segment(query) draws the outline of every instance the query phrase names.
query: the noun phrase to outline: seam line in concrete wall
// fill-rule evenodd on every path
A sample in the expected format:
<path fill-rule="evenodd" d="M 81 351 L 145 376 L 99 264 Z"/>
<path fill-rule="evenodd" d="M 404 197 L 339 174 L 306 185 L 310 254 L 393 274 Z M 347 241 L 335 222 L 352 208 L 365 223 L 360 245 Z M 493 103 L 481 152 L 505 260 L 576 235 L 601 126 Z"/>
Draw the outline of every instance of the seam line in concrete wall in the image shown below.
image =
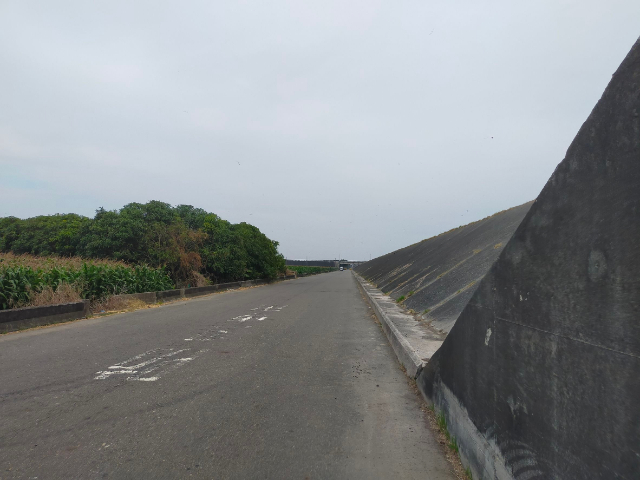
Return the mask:
<path fill-rule="evenodd" d="M 561 334 L 517 322 L 510 320 L 494 315 L 498 320 L 508 323 L 531 329 L 537 331 L 558 337 L 570 340 L 587 345 L 598 348 L 615 353 L 636 358 L 640 358 L 640 356 L 634 354 L 621 351 L 613 349 L 597 344 L 566 335 Z"/>

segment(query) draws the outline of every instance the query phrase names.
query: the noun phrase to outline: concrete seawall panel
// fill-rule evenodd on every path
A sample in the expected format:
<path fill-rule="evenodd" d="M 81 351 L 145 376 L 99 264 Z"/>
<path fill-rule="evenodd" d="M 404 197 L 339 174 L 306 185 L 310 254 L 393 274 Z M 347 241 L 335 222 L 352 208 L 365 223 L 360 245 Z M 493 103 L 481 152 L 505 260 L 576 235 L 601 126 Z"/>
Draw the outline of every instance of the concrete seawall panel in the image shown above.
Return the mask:
<path fill-rule="evenodd" d="M 448 332 L 451 328 L 475 291 L 479 282 L 489 270 L 533 203 L 529 203 L 500 212 L 484 219 L 455 229 L 369 261 L 355 268 L 356 272 L 377 286 L 380 290 L 396 299 L 403 295 L 408 298 L 403 302 L 405 307 L 423 314 L 424 319 L 439 331 Z"/>
<path fill-rule="evenodd" d="M 527 215 L 473 295 L 440 348 L 418 376 L 419 387 L 446 415 L 452 432 L 457 435 L 463 461 L 470 465 L 475 478 L 560 479 L 587 479 L 638 478 L 640 470 L 640 300 L 640 68 L 640 39 L 612 78 L 603 95 Z"/>

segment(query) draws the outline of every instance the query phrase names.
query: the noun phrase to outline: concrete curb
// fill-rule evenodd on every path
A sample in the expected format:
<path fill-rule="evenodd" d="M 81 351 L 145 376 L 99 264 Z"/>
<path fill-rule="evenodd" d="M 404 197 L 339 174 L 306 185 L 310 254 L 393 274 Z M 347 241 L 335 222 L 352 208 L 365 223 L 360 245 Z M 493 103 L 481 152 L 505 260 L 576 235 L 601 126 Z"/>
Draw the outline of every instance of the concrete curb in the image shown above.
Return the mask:
<path fill-rule="evenodd" d="M 367 285 L 365 280 L 353 271 L 354 276 L 359 283 L 369 302 L 374 310 L 391 345 L 399 361 L 405 368 L 407 373 L 411 378 L 416 379 L 426 363 L 418 355 L 415 350 L 400 331 L 392 319 L 391 314 L 395 317 L 406 317 L 406 321 L 414 321 L 412 317 L 401 311 L 400 308 L 394 305 L 388 305 L 382 306 L 377 300 L 370 286 Z"/>

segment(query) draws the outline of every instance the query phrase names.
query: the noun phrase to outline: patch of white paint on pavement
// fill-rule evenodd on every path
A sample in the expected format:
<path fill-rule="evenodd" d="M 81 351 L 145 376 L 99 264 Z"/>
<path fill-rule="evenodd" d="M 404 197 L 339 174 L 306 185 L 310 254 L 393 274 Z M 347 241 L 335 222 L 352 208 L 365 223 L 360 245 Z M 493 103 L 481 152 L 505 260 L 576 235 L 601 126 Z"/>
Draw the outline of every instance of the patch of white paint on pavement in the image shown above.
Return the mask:
<path fill-rule="evenodd" d="M 127 375 L 126 380 L 133 380 L 149 382 L 157 381 L 163 375 L 191 361 L 208 350 L 201 350 L 194 353 L 189 356 L 181 357 L 180 354 L 191 351 L 191 349 L 183 349 L 175 350 L 171 348 L 169 349 L 155 349 L 133 357 L 125 361 L 115 365 L 110 366 L 105 370 L 96 373 L 95 380 L 103 380 L 118 375 Z M 147 357 L 146 361 L 138 362 L 145 357 Z M 148 375 L 153 372 L 156 372 L 151 376 Z"/>
<path fill-rule="evenodd" d="M 265 317 L 258 318 L 257 321 L 262 321 L 268 318 L 269 317 L 263 316 Z"/>

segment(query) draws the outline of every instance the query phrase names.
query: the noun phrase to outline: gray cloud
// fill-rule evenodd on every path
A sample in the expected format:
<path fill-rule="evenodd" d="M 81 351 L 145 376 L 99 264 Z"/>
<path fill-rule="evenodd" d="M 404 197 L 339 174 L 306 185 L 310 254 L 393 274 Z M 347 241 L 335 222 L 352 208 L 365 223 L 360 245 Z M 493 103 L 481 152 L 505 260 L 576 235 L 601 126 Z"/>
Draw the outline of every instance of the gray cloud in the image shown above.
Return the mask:
<path fill-rule="evenodd" d="M 0 64 L 0 215 L 30 216 L 70 211 L 92 216 L 96 207 L 117 208 L 128 202 L 154 199 L 200 206 L 234 222 L 249 221 L 279 242 L 286 257 L 361 258 L 376 256 L 535 198 L 600 96 L 616 68 L 638 36 L 639 1 L 548 1 L 532 2 L 411 1 L 301 2 L 3 2 L 0 6 Z"/>

